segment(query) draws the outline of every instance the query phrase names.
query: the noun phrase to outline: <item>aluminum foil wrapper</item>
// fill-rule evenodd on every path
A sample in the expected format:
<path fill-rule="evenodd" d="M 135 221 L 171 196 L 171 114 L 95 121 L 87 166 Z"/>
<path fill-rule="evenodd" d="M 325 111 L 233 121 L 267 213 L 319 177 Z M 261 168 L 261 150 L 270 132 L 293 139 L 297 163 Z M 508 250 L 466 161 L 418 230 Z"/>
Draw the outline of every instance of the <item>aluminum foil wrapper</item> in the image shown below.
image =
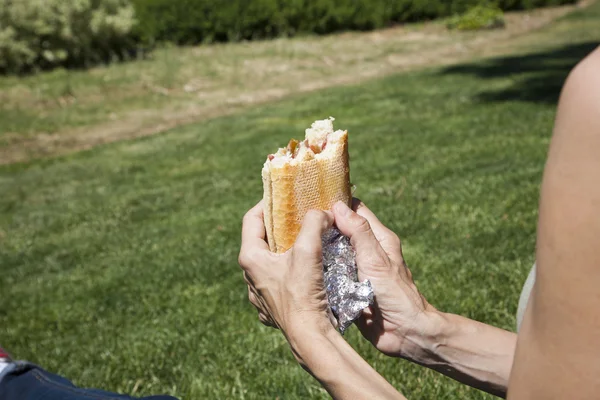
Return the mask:
<path fill-rule="evenodd" d="M 344 236 L 336 229 L 332 228 L 322 236 L 323 253 L 324 281 L 329 305 L 338 323 L 338 328 L 342 334 L 360 315 L 363 309 L 373 304 L 374 291 L 369 280 L 358 282 L 357 269 L 355 258 L 355 252 L 351 245 L 348 237 Z"/>

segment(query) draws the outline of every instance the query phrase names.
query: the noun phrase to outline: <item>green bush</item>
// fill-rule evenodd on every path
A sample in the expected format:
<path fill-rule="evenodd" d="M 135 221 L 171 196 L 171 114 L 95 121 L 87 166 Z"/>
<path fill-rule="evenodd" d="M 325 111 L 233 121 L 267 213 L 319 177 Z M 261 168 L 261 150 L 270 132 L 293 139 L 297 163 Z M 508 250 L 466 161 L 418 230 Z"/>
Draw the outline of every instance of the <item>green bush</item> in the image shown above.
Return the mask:
<path fill-rule="evenodd" d="M 500 28 L 505 26 L 503 11 L 496 6 L 486 5 L 479 5 L 470 9 L 463 14 L 452 17 L 448 23 L 448 28 L 462 30 L 472 30 L 487 29 Z"/>
<path fill-rule="evenodd" d="M 570 4 L 576 3 L 576 1 L 568 0 L 497 0 L 496 3 L 501 9 L 506 10 L 519 10 L 536 8 L 541 7 L 557 6 L 561 5 Z"/>
<path fill-rule="evenodd" d="M 273 37 L 281 34 L 280 26 L 284 22 L 279 20 L 280 13 L 277 7 L 277 1 L 271 0 L 173 0 L 132 0 L 136 10 L 136 17 L 140 22 L 135 29 L 136 37 L 147 43 L 152 43 L 156 41 L 170 41 L 181 44 L 221 41 L 235 41 L 245 39 L 249 39 Z"/>
<path fill-rule="evenodd" d="M 431 19 L 462 13 L 476 6 L 490 2 L 485 0 L 132 0 L 140 23 L 135 28 L 136 37 L 146 43 L 153 43 L 157 41 L 169 41 L 181 44 L 193 44 L 205 42 L 246 40 L 279 36 L 289 36 L 301 33 L 314 33 L 321 34 L 345 30 L 369 30 L 383 27 L 391 24 Z M 577 0 L 497 0 L 491 3 L 503 10 L 522 9 L 541 6 L 573 3 Z M 483 17 L 476 15 L 476 20 Z"/>
<path fill-rule="evenodd" d="M 248 40 L 309 33 L 323 34 L 347 30 L 371 30 L 397 23 L 425 20 L 458 14 L 489 1 L 481 0 L 0 0 L 0 72 L 17 72 L 61 66 L 77 67 L 127 56 L 140 45 L 152 45 L 157 42 L 166 41 L 178 44 L 194 44 L 206 42 Z M 503 10 L 572 3 L 576 0 L 495 0 L 493 3 Z M 476 8 L 459 23 L 461 30 L 481 25 L 489 16 L 480 8 Z"/>
<path fill-rule="evenodd" d="M 0 0 L 0 70 L 4 72 L 21 72 L 34 69 L 55 67 L 59 65 L 72 66 L 83 66 L 117 57 L 121 57 L 132 48 L 131 31 L 135 23 L 133 6 L 126 0 Z"/>

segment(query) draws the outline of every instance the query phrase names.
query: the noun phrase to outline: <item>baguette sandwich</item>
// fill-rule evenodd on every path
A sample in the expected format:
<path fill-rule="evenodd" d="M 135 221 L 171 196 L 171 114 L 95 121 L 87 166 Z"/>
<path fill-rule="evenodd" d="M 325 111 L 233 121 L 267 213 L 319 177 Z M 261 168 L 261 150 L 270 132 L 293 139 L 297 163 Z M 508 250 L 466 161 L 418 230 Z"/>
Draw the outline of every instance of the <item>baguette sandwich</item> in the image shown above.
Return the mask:
<path fill-rule="evenodd" d="M 287 146 L 268 156 L 262 171 L 264 194 L 264 219 L 269 246 L 272 252 L 283 253 L 292 247 L 300 230 L 302 221 L 307 211 L 311 209 L 329 210 L 339 200 L 351 206 L 351 187 L 349 177 L 348 131 L 333 130 L 333 117 L 328 119 L 314 122 L 306 132 L 304 141 L 291 140 Z"/>

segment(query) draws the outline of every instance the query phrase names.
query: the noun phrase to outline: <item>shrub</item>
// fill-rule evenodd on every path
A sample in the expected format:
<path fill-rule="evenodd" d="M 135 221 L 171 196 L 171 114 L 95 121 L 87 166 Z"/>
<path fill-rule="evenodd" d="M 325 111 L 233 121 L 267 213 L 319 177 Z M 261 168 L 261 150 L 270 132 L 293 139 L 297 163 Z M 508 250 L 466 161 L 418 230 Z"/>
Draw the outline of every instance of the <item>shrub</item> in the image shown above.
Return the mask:
<path fill-rule="evenodd" d="M 501 9 L 506 10 L 517 10 L 530 9 L 539 7 L 543 7 L 556 6 L 577 3 L 573 0 L 497 0 L 496 3 Z"/>
<path fill-rule="evenodd" d="M 503 11 L 496 6 L 486 5 L 479 5 L 472 8 L 463 14 L 452 17 L 448 23 L 448 28 L 462 30 L 474 30 L 499 28 L 504 27 L 505 23 L 504 20 Z"/>
<path fill-rule="evenodd" d="M 192 44 L 205 42 L 241 40 L 307 33 L 321 34 L 345 30 L 365 30 L 379 28 L 391 24 L 437 18 L 462 13 L 476 6 L 489 3 L 489 0 L 133 0 L 139 22 L 135 29 L 136 36 L 145 43 L 153 43 L 157 41 L 170 41 L 180 44 Z M 572 3 L 576 0 L 496 0 L 491 3 L 504 10 Z M 473 26 L 491 14 L 491 8 L 474 8 L 470 16 L 465 16 Z M 500 19 L 493 19 L 497 25 Z"/>
<path fill-rule="evenodd" d="M 145 43 L 153 43 L 157 41 L 170 41 L 179 44 L 187 44 L 220 41 L 232 41 L 272 37 L 282 34 L 283 23 L 277 0 L 132 0 L 136 11 L 136 17 L 139 22 L 134 29 L 135 36 Z"/>
<path fill-rule="evenodd" d="M 132 46 L 130 33 L 135 23 L 133 6 L 126 0 L 0 0 L 0 70 L 7 72 L 20 72 L 40 68 L 47 68 L 60 65 L 71 66 L 82 66 L 116 57 L 122 57 Z"/>
<path fill-rule="evenodd" d="M 476 6 L 492 1 L 501 9 L 519 9 L 576 2 L 573 0 L 263 0 L 0 0 L 0 72 L 20 72 L 35 69 L 62 66 L 76 67 L 126 57 L 140 44 L 149 45 L 162 41 L 184 44 L 194 44 L 206 42 L 248 40 L 309 33 L 323 34 L 342 30 L 370 30 L 396 23 L 425 20 L 462 13 L 474 7 L 472 11 L 455 20 L 458 29 L 470 29 L 487 26 L 500 23 L 497 12 L 493 16 L 489 9 Z"/>

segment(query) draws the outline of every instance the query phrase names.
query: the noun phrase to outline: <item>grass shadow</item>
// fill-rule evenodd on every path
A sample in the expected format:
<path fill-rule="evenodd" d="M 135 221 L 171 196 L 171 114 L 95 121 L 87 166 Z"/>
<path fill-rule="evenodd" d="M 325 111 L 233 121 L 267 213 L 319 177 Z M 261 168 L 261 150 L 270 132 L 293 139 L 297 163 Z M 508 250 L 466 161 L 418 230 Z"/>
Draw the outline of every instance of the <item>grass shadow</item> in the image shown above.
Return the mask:
<path fill-rule="evenodd" d="M 504 78 L 514 80 L 511 84 L 498 90 L 484 91 L 478 94 L 478 100 L 486 102 L 513 101 L 523 101 L 556 104 L 565 80 L 575 65 L 598 46 L 600 42 L 585 42 L 566 46 L 551 50 L 515 56 L 493 58 L 482 62 L 462 64 L 445 68 L 441 74 L 464 74 L 474 76 L 483 79 L 500 79 Z"/>

